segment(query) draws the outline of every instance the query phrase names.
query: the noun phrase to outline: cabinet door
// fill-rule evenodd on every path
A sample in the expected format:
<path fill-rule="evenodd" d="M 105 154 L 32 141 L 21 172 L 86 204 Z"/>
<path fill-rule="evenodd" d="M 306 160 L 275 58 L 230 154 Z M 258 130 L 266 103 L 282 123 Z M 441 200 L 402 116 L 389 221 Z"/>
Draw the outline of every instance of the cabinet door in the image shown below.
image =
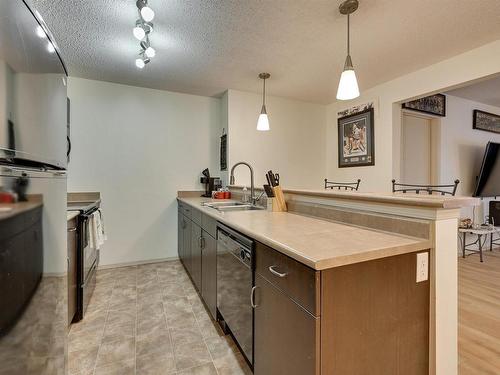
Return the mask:
<path fill-rule="evenodd" d="M 178 255 L 180 260 L 184 263 L 185 259 L 184 254 L 184 234 L 183 234 L 185 223 L 183 215 L 180 207 L 179 206 L 178 213 Z"/>
<path fill-rule="evenodd" d="M 185 262 L 185 266 L 189 274 L 193 273 L 192 272 L 191 259 L 191 252 L 192 222 L 184 216 L 185 225 L 183 231 L 183 250 Z"/>
<path fill-rule="evenodd" d="M 196 288 L 201 292 L 201 286 L 202 282 L 201 278 L 202 270 L 201 243 L 202 243 L 201 227 L 192 221 L 191 253 L 191 276 Z"/>
<path fill-rule="evenodd" d="M 26 298 L 26 269 L 25 265 L 26 261 L 25 242 L 26 236 L 24 232 L 0 242 L 0 301 L 2 301 L 2 308 L 0 308 L 0 334 L 5 328 L 12 323 L 21 309 Z M 9 301 L 6 303 L 3 301 Z"/>
<path fill-rule="evenodd" d="M 217 265 L 216 244 L 216 240 L 206 232 L 203 230 L 202 235 L 202 296 L 213 318 L 216 318 L 217 291 L 216 287 L 217 277 Z"/>
<path fill-rule="evenodd" d="M 254 299 L 257 306 L 254 310 L 255 317 L 254 338 L 254 375 L 319 375 L 319 318 L 316 318 L 294 302 L 261 276 L 256 273 L 255 278 L 256 291 Z"/>
<path fill-rule="evenodd" d="M 68 264 L 68 325 L 71 324 L 77 309 L 77 222 L 76 218 L 68 222 L 67 232 Z"/>

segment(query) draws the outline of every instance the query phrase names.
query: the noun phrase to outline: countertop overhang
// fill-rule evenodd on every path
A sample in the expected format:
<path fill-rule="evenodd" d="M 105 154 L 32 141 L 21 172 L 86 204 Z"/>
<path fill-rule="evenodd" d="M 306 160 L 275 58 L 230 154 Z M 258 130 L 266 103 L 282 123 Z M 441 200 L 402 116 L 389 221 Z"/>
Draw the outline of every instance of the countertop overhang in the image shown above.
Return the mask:
<path fill-rule="evenodd" d="M 410 193 L 394 193 L 390 192 L 386 193 L 362 192 L 358 191 L 326 190 L 311 190 L 303 189 L 283 188 L 283 193 L 288 194 L 316 197 L 320 197 L 332 199 L 352 200 L 368 202 L 400 205 L 404 206 L 425 207 L 436 209 L 453 209 L 476 206 L 480 205 L 480 198 L 461 196 L 446 196 L 435 194 L 430 195 L 424 192 L 420 194 Z M 235 185 L 230 188 L 239 189 L 242 187 Z"/>
<path fill-rule="evenodd" d="M 288 212 L 272 212 L 265 210 L 221 212 L 213 208 L 201 205 L 212 200 L 208 198 L 194 197 L 177 197 L 179 201 L 189 205 L 201 211 L 205 214 L 266 245 L 271 247 L 316 270 L 320 270 L 397 255 L 429 249 L 431 245 L 431 240 L 391 233 L 310 217 Z"/>

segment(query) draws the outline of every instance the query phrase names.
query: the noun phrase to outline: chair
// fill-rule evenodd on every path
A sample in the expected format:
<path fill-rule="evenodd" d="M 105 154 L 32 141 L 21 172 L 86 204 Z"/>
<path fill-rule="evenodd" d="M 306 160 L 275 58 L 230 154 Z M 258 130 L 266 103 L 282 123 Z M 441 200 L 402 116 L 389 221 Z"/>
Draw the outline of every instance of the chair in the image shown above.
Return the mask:
<path fill-rule="evenodd" d="M 457 178 L 452 185 L 422 185 L 408 184 L 396 183 L 396 180 L 392 179 L 392 192 L 400 192 L 405 193 L 410 192 L 414 192 L 418 195 L 421 191 L 427 193 L 431 195 L 434 193 L 438 193 L 442 195 L 447 195 L 455 196 L 457 189 L 458 185 L 460 181 Z"/>
<path fill-rule="evenodd" d="M 325 186 L 325 190 L 328 189 L 332 189 L 342 190 L 340 189 L 347 190 L 356 191 L 358 190 L 361 179 L 359 179 L 355 182 L 345 183 L 341 183 L 337 182 L 329 181 L 326 179 L 324 180 Z"/>

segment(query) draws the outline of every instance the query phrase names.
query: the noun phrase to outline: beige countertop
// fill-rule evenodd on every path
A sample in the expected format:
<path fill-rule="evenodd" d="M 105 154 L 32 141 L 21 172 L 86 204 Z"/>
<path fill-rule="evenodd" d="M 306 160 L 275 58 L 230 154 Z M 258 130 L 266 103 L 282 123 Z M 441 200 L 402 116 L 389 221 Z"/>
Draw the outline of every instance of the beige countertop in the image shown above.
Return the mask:
<path fill-rule="evenodd" d="M 9 203 L 0 203 L 0 220 L 6 219 L 36 208 L 42 206 L 43 204 L 41 200 L 36 200 L 32 201 L 25 202 Z"/>
<path fill-rule="evenodd" d="M 67 211 L 67 221 L 69 221 L 78 216 L 81 213 L 78 211 Z"/>
<path fill-rule="evenodd" d="M 200 210 L 204 213 L 252 238 L 273 248 L 314 269 L 319 270 L 422 250 L 430 248 L 430 240 L 411 237 L 328 221 L 286 212 L 271 212 L 266 210 L 221 212 L 209 207 L 202 206 L 202 202 L 213 201 L 209 198 L 193 197 L 180 197 L 178 200 Z"/>

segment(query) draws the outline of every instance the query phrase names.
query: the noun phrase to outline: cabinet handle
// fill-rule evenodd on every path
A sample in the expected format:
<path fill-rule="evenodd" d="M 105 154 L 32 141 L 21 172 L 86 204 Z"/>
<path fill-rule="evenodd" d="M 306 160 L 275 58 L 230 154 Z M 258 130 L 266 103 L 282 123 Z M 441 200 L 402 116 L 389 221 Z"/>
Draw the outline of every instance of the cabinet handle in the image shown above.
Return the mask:
<path fill-rule="evenodd" d="M 285 272 L 286 273 L 281 273 L 275 270 L 275 267 L 277 266 L 270 266 L 269 269 L 270 272 L 276 276 L 281 277 L 279 278 L 283 278 L 287 276 L 289 274 Z"/>
<path fill-rule="evenodd" d="M 204 237 L 201 237 L 201 248 L 204 249 L 205 249 L 206 243 L 206 241 Z"/>
<path fill-rule="evenodd" d="M 259 306 L 254 303 L 255 290 L 257 289 L 257 286 L 253 286 L 251 290 L 250 300 L 252 308 L 256 308 Z"/>
<path fill-rule="evenodd" d="M 202 249 L 202 238 L 201 235 L 198 239 L 199 248 Z"/>
<path fill-rule="evenodd" d="M 78 229 L 75 227 L 73 228 L 68 228 L 67 231 L 70 232 L 74 232 Z"/>

